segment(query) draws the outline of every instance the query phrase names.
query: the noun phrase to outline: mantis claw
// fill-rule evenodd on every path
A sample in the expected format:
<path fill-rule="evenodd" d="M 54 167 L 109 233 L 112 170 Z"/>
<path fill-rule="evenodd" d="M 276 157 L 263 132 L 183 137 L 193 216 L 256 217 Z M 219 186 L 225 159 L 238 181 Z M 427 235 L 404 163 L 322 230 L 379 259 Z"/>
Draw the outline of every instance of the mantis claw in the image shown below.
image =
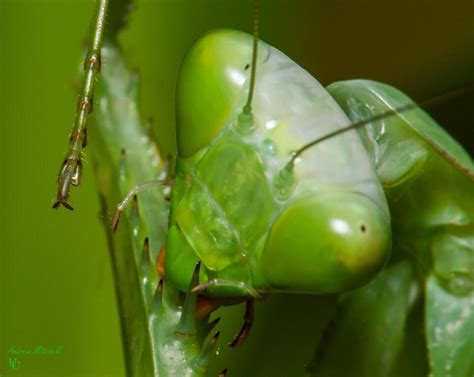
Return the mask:
<path fill-rule="evenodd" d="M 247 300 L 246 304 L 246 308 L 244 318 L 244 323 L 239 331 L 234 338 L 229 344 L 229 347 L 234 348 L 240 346 L 247 338 L 252 326 L 254 318 L 254 301 L 253 299 Z"/>
<path fill-rule="evenodd" d="M 111 228 L 112 228 L 112 232 L 115 232 L 118 226 L 120 219 L 120 218 L 122 211 L 118 209 L 117 209 L 114 214 L 112 221 Z"/>
<path fill-rule="evenodd" d="M 153 305 L 155 309 L 156 312 L 157 310 L 156 308 L 160 307 L 162 303 L 163 291 L 163 287 L 164 283 L 163 279 L 160 279 L 155 290 L 153 300 Z"/>
<path fill-rule="evenodd" d="M 62 198 L 58 198 L 54 203 L 52 207 L 54 209 L 58 209 L 60 205 L 61 205 L 67 209 L 72 211 L 74 210 L 72 206 L 68 203 L 67 202 L 66 200 Z"/>
<path fill-rule="evenodd" d="M 67 209 L 71 210 L 72 212 L 73 208 L 67 201 L 69 196 L 70 181 L 69 177 L 64 178 L 64 180 L 60 175 L 60 180 L 59 184 L 60 184 L 57 195 L 56 199 L 53 204 L 52 207 L 54 209 L 58 209 L 61 205 Z M 63 167 L 63 171 L 65 170 Z"/>
<path fill-rule="evenodd" d="M 217 325 L 220 321 L 220 317 L 218 317 L 212 321 L 208 323 L 209 332 L 213 330 Z"/>
<path fill-rule="evenodd" d="M 195 315 L 196 311 L 197 295 L 188 290 L 183 306 L 181 317 L 178 325 L 176 330 L 176 334 L 181 335 L 190 336 L 194 336 L 196 333 L 196 319 Z M 191 287 L 199 281 L 200 267 L 201 263 L 202 262 L 198 261 L 194 270 L 189 287 Z M 219 336 L 217 333 L 217 337 Z"/>
<path fill-rule="evenodd" d="M 201 353 L 194 362 L 195 366 L 201 369 L 206 370 L 207 370 L 209 361 L 211 357 L 215 354 L 215 351 L 217 347 L 217 344 L 220 334 L 219 330 L 210 340 L 204 347 Z"/>
<path fill-rule="evenodd" d="M 82 162 L 80 158 L 75 152 L 70 152 L 64 160 L 57 180 L 58 184 L 58 188 L 56 200 L 51 208 L 56 209 L 61 205 L 69 210 L 73 210 L 73 208 L 67 201 L 69 197 L 71 184 L 73 186 L 78 186 L 80 183 L 82 175 Z"/>

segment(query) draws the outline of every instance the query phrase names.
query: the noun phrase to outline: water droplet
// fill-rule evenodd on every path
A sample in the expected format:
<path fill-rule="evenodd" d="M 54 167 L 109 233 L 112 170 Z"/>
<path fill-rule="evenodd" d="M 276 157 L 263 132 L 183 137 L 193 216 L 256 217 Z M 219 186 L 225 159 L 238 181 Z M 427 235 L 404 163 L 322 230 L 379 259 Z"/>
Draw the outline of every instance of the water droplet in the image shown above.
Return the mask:
<path fill-rule="evenodd" d="M 448 289 L 453 293 L 457 295 L 466 295 L 472 293 L 474 289 L 474 282 L 471 277 L 467 274 L 455 272 L 452 272 L 448 282 Z"/>
<path fill-rule="evenodd" d="M 252 113 L 250 108 L 246 106 L 240 114 L 238 115 L 237 120 L 235 124 L 235 128 L 238 133 L 242 135 L 249 135 L 254 132 L 254 131 L 256 127 L 254 117 Z"/>
<path fill-rule="evenodd" d="M 266 122 L 265 127 L 270 130 L 271 129 L 275 128 L 278 124 L 277 120 L 270 120 Z"/>
<path fill-rule="evenodd" d="M 277 197 L 282 200 L 287 199 L 291 194 L 296 184 L 294 176 L 293 168 L 293 164 L 288 164 L 282 169 L 278 172 L 274 179 L 273 184 L 277 191 Z"/>
<path fill-rule="evenodd" d="M 278 153 L 277 147 L 274 141 L 270 139 L 264 139 L 262 142 L 262 146 L 266 154 L 270 156 L 276 156 Z"/>
<path fill-rule="evenodd" d="M 445 370 L 446 372 L 450 372 L 452 368 L 452 364 L 448 361 L 445 365 Z"/>

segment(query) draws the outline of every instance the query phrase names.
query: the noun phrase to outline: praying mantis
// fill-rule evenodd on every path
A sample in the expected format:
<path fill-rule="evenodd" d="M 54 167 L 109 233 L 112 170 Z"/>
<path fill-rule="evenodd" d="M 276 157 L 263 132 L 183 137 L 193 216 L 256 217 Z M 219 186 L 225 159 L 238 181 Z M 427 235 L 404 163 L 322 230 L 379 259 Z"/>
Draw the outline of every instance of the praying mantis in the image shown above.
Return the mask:
<path fill-rule="evenodd" d="M 342 85 L 342 89 L 335 84 L 335 86 L 332 86 L 330 90 L 334 90 L 336 99 L 339 98 L 338 100 L 342 106 L 349 104 L 348 106 L 355 102 L 357 106 L 349 107 L 348 111 L 345 109 L 348 115 L 355 121 L 359 120 L 361 118 L 366 118 L 367 116 L 371 117 L 370 111 L 372 111 L 371 105 L 364 109 L 365 103 L 359 98 L 355 94 L 353 98 L 352 96 L 344 94 L 344 85 Z M 67 188 L 64 182 L 68 182 L 73 185 L 79 182 L 80 170 L 80 165 L 77 164 L 77 154 L 72 157 L 76 158 L 76 164 L 77 165 L 73 166 L 66 164 L 61 175 L 59 180 L 61 184 L 57 204 L 62 204 L 66 206 L 67 202 Z M 468 235 L 467 238 L 463 238 L 464 241 L 460 243 L 467 244 L 466 254 L 459 257 L 462 265 L 460 266 L 456 264 L 452 267 L 456 270 L 455 273 L 461 273 L 463 279 L 466 278 L 465 283 L 469 283 L 470 276 L 468 270 L 467 275 L 469 276 L 465 277 L 466 273 L 463 269 L 465 267 L 463 261 L 465 260 L 469 261 L 469 255 L 472 255 L 472 238 L 469 233 L 472 228 L 469 222 L 469 214 L 472 214 L 472 209 L 467 208 L 467 215 L 465 215 L 463 219 L 460 220 L 462 226 L 467 226 L 467 230 L 462 230 L 459 232 L 463 234 L 465 233 Z M 86 58 L 86 62 L 85 66 L 86 70 L 86 76 L 91 78 L 89 83 L 93 83 L 94 75 L 98 74 L 100 68 L 102 69 L 99 58 L 100 54 L 100 45 L 95 45 L 94 47 L 94 42 L 100 41 L 100 38 L 93 38 L 102 32 L 98 26 L 95 30 L 95 35 L 93 32 L 92 44 L 93 48 Z M 191 278 L 195 276 L 196 269 L 193 276 L 194 263 L 187 263 L 184 265 L 182 265 L 181 270 L 178 265 L 165 269 L 165 274 L 167 277 L 171 274 L 180 274 L 182 270 L 187 270 L 185 278 L 175 278 L 171 280 L 177 282 L 178 287 L 182 290 L 187 290 L 186 284 L 187 285 L 191 279 L 194 284 L 194 288 L 201 282 L 198 275 L 197 278 Z M 472 165 L 472 161 L 466 160 L 468 158 L 463 156 L 462 161 L 463 161 L 462 166 L 467 167 L 467 174 L 455 169 L 451 170 L 448 167 L 448 172 L 454 172 L 451 174 L 464 174 L 463 177 L 468 177 L 466 178 L 469 183 L 463 183 L 464 197 L 465 202 L 470 203 L 469 199 L 470 199 L 469 193 L 473 192 L 472 191 L 472 181 L 469 181 L 470 173 L 468 172 L 472 172 L 472 168 L 469 164 L 469 161 Z M 379 140 L 375 137 L 370 136 L 368 131 L 361 131 L 360 130 L 363 142 L 363 143 L 368 150 L 370 156 L 375 160 L 373 160 L 375 167 L 380 161 L 374 157 L 380 158 L 380 153 L 377 154 L 377 147 L 373 140 Z M 428 152 L 424 154 L 415 148 L 420 145 L 416 145 L 411 144 L 406 148 L 413 148 L 413 149 L 408 149 L 409 152 L 414 154 L 416 158 L 414 163 L 409 166 L 415 168 L 415 173 L 419 171 L 417 169 L 422 169 L 422 162 L 427 159 L 426 154 L 427 153 L 431 156 L 437 156 L 436 150 L 434 154 L 432 151 Z M 83 117 L 92 110 L 92 95 L 86 95 L 81 98 L 78 105 L 79 111 L 79 117 Z M 395 191 L 395 193 L 389 192 L 386 190 L 387 195 L 391 204 L 390 210 L 392 217 L 396 216 L 400 219 L 404 219 L 400 214 L 396 213 L 397 209 L 400 209 L 393 203 L 396 203 L 400 196 L 400 193 Z M 449 255 L 447 258 L 443 253 L 443 247 L 439 246 L 438 247 L 441 251 L 436 252 L 440 258 L 441 262 L 435 262 L 441 265 L 437 267 L 442 276 L 448 276 L 443 280 L 450 279 L 452 271 L 448 269 L 447 271 L 443 270 L 446 258 L 449 259 Z M 379 246 L 380 253 L 381 255 L 375 263 L 375 265 L 380 267 L 375 268 L 377 271 L 384 262 L 386 258 L 387 242 L 386 239 L 379 242 L 382 246 Z M 248 288 L 246 285 L 242 290 L 237 287 L 238 295 L 236 296 L 253 297 L 257 296 L 263 292 L 258 292 L 254 293 L 253 287 Z M 76 129 L 72 135 L 76 143 L 77 144 L 73 144 L 77 146 L 81 143 L 84 147 L 85 134 L 80 129 Z M 105 15 L 104 7 L 100 7 L 107 2 L 98 2 L 97 20 L 96 25 L 100 25 L 100 21 Z M 340 292 L 356 286 L 361 284 L 342 286 L 337 289 L 331 289 L 321 292 Z M 440 236 L 438 243 L 438 245 L 450 244 L 452 237 L 444 237 Z M 282 283 L 281 276 L 281 272 L 279 276 L 278 274 L 277 278 L 272 278 L 276 285 L 283 284 L 287 288 L 289 283 L 290 285 L 292 281 L 288 282 Z M 416 259 L 424 261 L 416 268 L 420 267 L 426 268 L 426 266 L 430 266 L 430 261 L 425 260 L 417 254 Z M 376 171 L 379 177 L 385 178 L 387 175 L 387 171 L 385 171 L 380 166 L 384 167 L 382 162 L 379 167 L 380 169 Z M 184 324 L 180 322 L 180 329 L 185 333 L 189 331 L 189 327 L 194 325 L 188 323 L 184 323 Z M 428 280 L 431 285 L 431 288 L 435 289 L 435 290 L 440 288 L 437 283 L 434 282 L 435 277 L 431 276 Z M 304 286 L 306 283 L 304 280 L 295 290 L 296 292 L 307 291 L 306 287 L 302 288 L 301 284 Z M 377 134 L 377 133 L 382 134 L 384 133 L 377 129 L 381 127 L 375 123 L 371 132 Z M 186 305 L 191 305 L 188 307 L 192 308 L 196 303 L 192 304 L 192 300 L 188 300 L 183 304 L 186 308 Z M 217 284 L 214 284 L 216 288 L 223 287 L 230 287 L 226 284 L 220 285 L 217 278 Z M 465 285 L 461 297 L 469 296 L 469 289 L 466 294 L 466 287 Z M 184 138 L 184 144 L 188 140 L 192 141 L 192 129 L 191 134 L 186 138 Z M 406 103 L 404 102 L 391 107 L 395 110 Z M 402 229 L 399 234 L 408 234 L 410 230 L 414 228 L 409 228 L 408 231 Z M 464 313 L 465 309 L 470 307 L 465 305 L 467 304 L 462 304 L 461 313 Z M 380 205 L 382 207 L 386 206 L 384 201 L 385 199 L 382 195 L 381 199 L 382 201 Z M 369 171 L 368 165 L 363 165 L 361 170 Z M 180 247 L 176 247 L 174 250 L 175 253 L 179 253 L 181 249 Z M 405 177 L 404 173 L 397 177 L 401 177 L 401 181 L 404 182 Z M 351 109 L 356 109 L 360 109 L 362 115 L 359 114 Z M 366 227 L 366 223 L 358 224 L 362 232 L 362 226 Z M 211 298 L 213 294 L 214 295 L 222 295 L 222 293 L 218 292 L 211 293 Z M 364 90 L 360 90 L 360 96 L 362 97 L 365 95 Z M 384 229 L 379 229 L 376 234 L 384 233 Z M 312 369 L 313 373 L 319 373 L 316 367 Z M 381 188 L 379 187 L 374 189 L 375 192 L 380 192 Z M 394 232 L 396 238 L 399 231 L 397 228 Z M 89 90 L 88 86 L 84 84 L 84 89 L 85 91 Z M 209 284 L 201 288 L 213 288 Z M 384 183 L 389 182 L 389 180 L 379 179 Z M 168 233 L 168 242 L 173 236 Z M 278 291 L 282 287 L 275 287 L 274 291 Z M 154 289 L 158 290 L 161 284 L 158 284 Z M 329 346 L 326 352 L 331 353 L 331 349 Z M 181 215 L 182 219 L 186 216 L 186 212 Z M 458 230 L 455 233 L 457 238 L 459 238 Z M 285 231 L 280 231 L 276 234 L 283 234 Z M 182 228 L 185 221 L 185 220 L 182 220 L 181 223 Z M 436 332 L 436 326 L 434 326 L 432 331 Z M 349 297 L 343 303 L 350 299 L 350 292 L 348 295 Z M 248 59 L 252 55 L 247 54 L 247 61 Z M 371 279 L 365 278 L 364 283 Z M 224 292 L 223 296 L 228 295 L 228 292 Z M 291 147 L 295 149 L 299 146 L 298 145 L 294 146 Z M 245 71 L 245 64 L 241 68 Z M 74 161 L 74 159 L 67 159 L 67 161 Z M 269 259 L 278 258 L 280 256 L 276 256 Z M 411 169 L 408 175 L 411 178 Z M 281 253 L 285 251 L 281 251 L 279 255 L 286 255 Z M 230 288 L 235 289 L 235 284 Z M 196 262 L 198 258 L 194 258 L 194 262 Z M 394 171 L 389 169 L 388 173 Z M 190 293 L 188 297 L 194 296 Z M 273 247 L 272 250 L 276 250 L 276 247 Z M 371 129 L 368 126 L 366 129 L 367 130 Z M 284 164 L 279 169 L 284 168 Z M 381 175 L 382 170 L 385 175 Z M 345 321 L 341 319 L 341 324 Z M 333 139 L 337 140 L 336 135 Z M 402 225 L 405 223 L 400 220 Z M 451 227 L 448 225 L 444 224 L 444 226 Z M 296 269 L 295 274 L 299 273 Z M 404 190 L 409 190 L 409 188 L 405 188 Z M 336 199 L 333 203 L 335 204 L 337 201 Z M 173 200 L 171 205 L 173 209 Z M 387 225 L 382 228 L 386 229 Z M 270 293 L 265 291 L 264 294 Z M 244 43 L 244 44 L 248 46 L 248 43 Z M 125 155 L 129 152 L 125 151 Z M 448 281 L 448 285 L 452 283 Z M 337 333 L 337 325 L 336 327 L 336 335 Z M 372 229 L 372 224 L 369 228 Z M 246 38 L 250 41 L 252 39 Z M 177 206 L 182 205 L 178 203 Z M 399 210 L 403 212 L 402 208 Z M 257 70 L 257 76 L 258 74 L 258 68 Z M 140 181 L 135 183 L 141 183 Z M 455 183 L 454 186 L 458 186 Z M 215 262 L 219 264 L 219 261 Z M 283 270 L 283 276 L 285 275 Z M 314 293 L 320 293 L 319 291 Z M 459 293 L 455 293 L 456 296 Z M 325 359 L 322 359 L 324 363 Z M 453 242 L 456 244 L 457 241 Z M 209 280 L 208 277 L 205 279 Z M 390 162 L 388 166 L 390 167 Z M 277 243 L 282 243 L 278 242 L 274 241 Z M 336 324 L 338 323 L 336 319 Z M 430 137 L 427 138 L 430 140 Z M 443 146 L 440 147 L 443 149 Z M 466 317 L 469 319 L 469 316 Z M 469 365 L 466 367 L 469 368 Z M 381 121 L 383 122 L 383 118 Z M 363 133 L 367 132 L 367 134 Z M 461 269 L 461 271 L 457 270 Z M 335 347 L 337 348 L 337 344 Z M 258 79 L 257 84 L 258 86 Z M 180 216 L 176 217 L 179 218 Z M 165 266 L 166 268 L 166 261 Z M 175 190 L 177 189 L 173 188 Z"/>

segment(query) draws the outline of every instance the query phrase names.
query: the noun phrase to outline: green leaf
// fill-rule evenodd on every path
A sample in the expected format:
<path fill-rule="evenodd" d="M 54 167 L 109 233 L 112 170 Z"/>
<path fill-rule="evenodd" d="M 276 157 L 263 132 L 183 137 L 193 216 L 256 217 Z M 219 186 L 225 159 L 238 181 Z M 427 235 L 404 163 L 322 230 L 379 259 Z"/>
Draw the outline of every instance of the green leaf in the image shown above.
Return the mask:
<path fill-rule="evenodd" d="M 200 377 L 206 374 L 209 361 L 214 355 L 217 342 L 216 336 L 208 342 L 204 340 L 213 328 L 208 325 L 208 317 L 195 321 L 194 316 L 196 308 L 196 294 L 188 293 L 190 305 L 184 306 L 178 290 L 165 282 L 159 280 L 155 265 L 161 248 L 165 241 L 168 227 L 169 205 L 164 197 L 163 188 L 158 185 L 138 194 L 136 199 L 131 201 L 129 215 L 124 214 L 117 233 L 112 233 L 110 219 L 115 207 L 135 185 L 165 178 L 166 174 L 163 170 L 163 164 L 155 144 L 151 139 L 148 131 L 142 126 L 137 107 L 137 77 L 126 68 L 119 50 L 113 43 L 106 42 L 102 50 L 103 60 L 106 68 L 103 72 L 101 84 L 98 88 L 94 124 L 91 128 L 92 151 L 94 165 L 102 203 L 104 224 L 108 235 L 122 325 L 123 340 L 128 376 L 155 376 L 164 377 L 179 376 Z M 185 335 L 177 333 L 178 324 L 184 315 L 196 331 Z"/>
<path fill-rule="evenodd" d="M 415 304 L 406 321 L 403 344 L 392 369 L 391 377 L 409 376 L 413 377 L 417 376 L 424 377 L 429 375 L 428 354 L 426 343 L 424 323 L 424 300 L 420 298 Z"/>
<path fill-rule="evenodd" d="M 139 162 L 141 158 L 138 135 L 144 135 L 134 103 L 135 80 L 128 74 L 114 81 L 115 75 L 124 72 L 117 67 L 114 73 L 114 61 L 110 54 L 113 50 L 108 47 L 103 47 L 103 58 L 108 67 L 103 70 L 101 84 L 98 89 L 95 113 L 94 124 L 90 127 L 91 153 L 102 206 L 102 217 L 108 240 L 114 274 L 119 312 L 122 325 L 122 333 L 127 372 L 127 376 L 153 376 L 153 361 L 150 335 L 148 329 L 148 320 L 145 304 L 146 296 L 140 287 L 141 276 L 138 268 L 145 236 L 143 227 L 139 235 L 137 216 L 132 214 L 129 221 L 123 221 L 115 235 L 111 230 L 111 215 L 116 205 L 122 198 L 127 187 L 133 185 L 134 177 L 140 179 L 148 175 L 155 178 L 159 173 L 158 169 L 152 174 L 147 163 L 140 166 Z M 119 170 L 121 149 L 126 147 L 131 158 L 126 167 Z M 156 225 L 160 230 L 160 216 L 153 222 L 148 222 L 146 213 L 140 212 L 142 220 L 148 226 Z M 153 249 L 158 242 L 165 240 L 154 236 L 151 244 Z"/>
<path fill-rule="evenodd" d="M 365 377 L 370 376 L 389 376 L 396 363 L 397 357 L 402 345 L 405 326 L 408 314 L 413 305 L 417 290 L 413 270 L 409 262 L 405 261 L 392 266 L 381 272 L 378 277 L 366 286 L 343 296 L 335 319 L 327 330 L 325 338 L 319 346 L 315 356 L 308 368 L 310 375 L 319 377 L 326 376 L 336 377 L 341 376 Z"/>
<path fill-rule="evenodd" d="M 474 373 L 474 291 L 464 295 L 455 295 L 444 289 L 437 277 L 429 276 L 426 285 L 426 327 L 432 377 L 472 377 Z"/>

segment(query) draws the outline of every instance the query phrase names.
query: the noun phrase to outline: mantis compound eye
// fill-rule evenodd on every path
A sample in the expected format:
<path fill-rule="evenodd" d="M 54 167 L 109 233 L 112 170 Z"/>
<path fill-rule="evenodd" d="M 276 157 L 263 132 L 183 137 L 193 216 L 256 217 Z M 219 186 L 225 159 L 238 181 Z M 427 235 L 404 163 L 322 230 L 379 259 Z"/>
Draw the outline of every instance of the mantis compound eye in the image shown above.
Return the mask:
<path fill-rule="evenodd" d="M 334 293 L 358 287 L 368 282 L 380 269 L 387 259 L 390 248 L 390 224 L 384 212 L 373 202 L 362 194 L 342 192 L 333 194 L 314 196 L 296 202 L 282 213 L 273 226 L 262 257 L 262 267 L 264 276 L 271 287 L 280 290 L 308 293 Z"/>
<path fill-rule="evenodd" d="M 198 41 L 189 51 L 181 68 L 177 89 L 177 144 L 180 156 L 189 157 L 202 147 L 210 144 L 226 124 L 235 109 L 242 90 L 248 86 L 252 56 L 252 36 L 242 32 L 231 30 L 217 30 L 209 33 Z M 259 57 L 257 61 L 257 66 L 263 63 L 268 58 L 270 47 L 263 42 L 259 42 Z"/>

